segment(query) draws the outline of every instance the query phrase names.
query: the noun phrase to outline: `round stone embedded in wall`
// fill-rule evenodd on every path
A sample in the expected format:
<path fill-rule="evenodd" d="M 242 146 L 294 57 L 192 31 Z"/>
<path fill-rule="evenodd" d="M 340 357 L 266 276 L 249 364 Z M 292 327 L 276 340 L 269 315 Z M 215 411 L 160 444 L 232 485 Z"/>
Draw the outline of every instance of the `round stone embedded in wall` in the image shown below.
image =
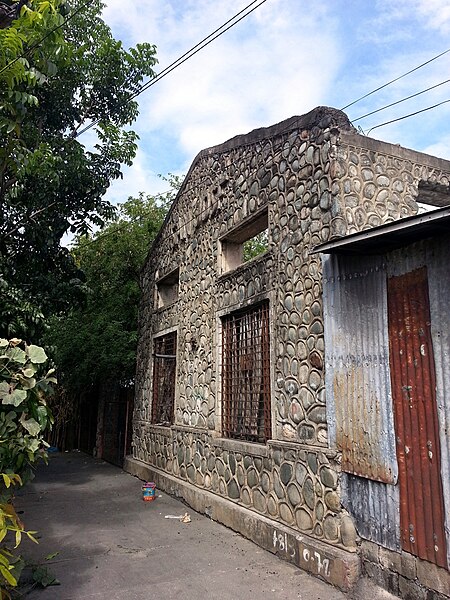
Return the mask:
<path fill-rule="evenodd" d="M 227 488 L 224 480 L 220 478 L 219 483 L 219 493 L 223 496 L 225 496 L 227 492 Z"/>
<path fill-rule="evenodd" d="M 236 462 L 235 458 L 233 454 L 230 454 L 229 459 L 229 466 L 232 474 L 234 475 L 236 472 Z"/>
<path fill-rule="evenodd" d="M 327 492 L 325 495 L 325 502 L 327 506 L 330 510 L 334 512 L 338 512 L 340 508 L 340 502 L 339 495 L 334 491 L 330 491 L 332 492 Z"/>
<path fill-rule="evenodd" d="M 307 470 L 305 466 L 301 463 L 297 463 L 296 465 L 295 474 L 296 480 L 302 487 L 305 478 L 307 474 Z"/>
<path fill-rule="evenodd" d="M 298 392 L 298 382 L 293 378 L 286 378 L 284 386 L 286 391 L 289 396 L 293 396 L 297 394 Z"/>
<path fill-rule="evenodd" d="M 243 504 L 247 505 L 251 505 L 251 498 L 249 490 L 245 488 L 243 488 L 241 492 L 241 500 Z"/>
<path fill-rule="evenodd" d="M 258 512 L 265 513 L 266 511 L 266 498 L 264 494 L 258 489 L 254 489 L 256 490 L 253 490 L 253 504 L 255 508 Z"/>
<path fill-rule="evenodd" d="M 298 402 L 294 401 L 291 403 L 290 410 L 290 416 L 293 421 L 295 424 L 299 424 L 304 418 L 304 412 L 302 407 Z"/>
<path fill-rule="evenodd" d="M 239 488 L 235 480 L 236 479 L 231 479 L 228 483 L 227 488 L 228 492 L 228 496 L 233 499 L 239 499 L 240 495 L 240 493 Z"/>
<path fill-rule="evenodd" d="M 258 474 L 254 468 L 250 468 L 247 473 L 247 481 L 248 485 L 252 488 L 259 484 L 259 478 Z"/>
<path fill-rule="evenodd" d="M 284 489 L 280 481 L 279 476 L 277 471 L 275 471 L 273 475 L 273 480 L 274 490 L 279 499 L 285 498 L 285 494 Z"/>
<path fill-rule="evenodd" d="M 278 504 L 277 500 L 272 496 L 274 495 L 270 495 L 268 499 L 267 506 L 268 511 L 271 516 L 277 516 L 278 512 Z"/>
<path fill-rule="evenodd" d="M 211 486 L 211 478 L 209 474 L 205 474 L 204 479 L 204 484 L 206 488 L 210 488 Z"/>
<path fill-rule="evenodd" d="M 309 385 L 312 390 L 316 390 L 320 387 L 322 383 L 322 379 L 321 375 L 318 371 L 314 370 L 311 370 L 309 376 Z M 319 421 L 314 421 L 317 422 L 324 422 L 321 420 Z"/>
<path fill-rule="evenodd" d="M 261 486 L 264 492 L 269 492 L 270 488 L 270 478 L 268 473 L 267 472 L 263 472 L 261 476 Z"/>
<path fill-rule="evenodd" d="M 308 453 L 308 457 L 307 459 L 308 465 L 310 469 L 313 473 L 317 473 L 317 469 L 318 465 L 317 460 L 317 454 L 313 453 Z"/>
<path fill-rule="evenodd" d="M 311 442 L 314 438 L 315 434 L 315 430 L 313 426 L 302 423 L 302 424 L 299 425 L 298 430 L 298 437 L 299 441 L 306 443 Z"/>
<path fill-rule="evenodd" d="M 307 409 L 315 403 L 315 398 L 311 391 L 311 390 L 306 387 L 301 387 L 299 394 L 299 397 L 301 402 L 303 406 Z"/>
<path fill-rule="evenodd" d="M 317 424 L 326 423 L 326 407 L 324 406 L 319 406 L 321 405 L 314 407 L 308 414 L 308 418 L 313 422 Z"/>
<path fill-rule="evenodd" d="M 315 505 L 316 496 L 312 479 L 309 477 L 307 477 L 304 482 L 302 492 L 303 490 L 303 496 L 308 507 L 312 510 Z"/>
<path fill-rule="evenodd" d="M 318 501 L 315 508 L 315 514 L 316 518 L 318 521 L 322 521 L 324 514 L 324 506 L 322 502 L 320 501 Z"/>
<path fill-rule="evenodd" d="M 240 465 L 238 465 L 237 470 L 237 479 L 240 486 L 244 485 L 245 481 L 245 473 L 243 467 Z"/>
<path fill-rule="evenodd" d="M 284 463 L 281 465 L 280 472 L 280 478 L 282 482 L 286 485 L 288 484 L 291 479 L 292 475 L 292 465 L 288 463 Z"/>
<path fill-rule="evenodd" d="M 221 459 L 216 458 L 215 464 L 217 471 L 220 476 L 223 476 L 225 471 L 225 466 Z"/>
<path fill-rule="evenodd" d="M 279 511 L 280 517 L 284 522 L 288 524 L 292 524 L 294 520 L 294 518 L 293 513 L 291 509 L 286 503 L 282 502 L 279 506 Z"/>
<path fill-rule="evenodd" d="M 323 523 L 323 531 L 325 538 L 331 541 L 337 541 L 339 536 L 339 530 L 337 520 L 337 518 L 330 515 L 328 515 L 325 519 Z"/>
<path fill-rule="evenodd" d="M 301 508 L 296 511 L 295 515 L 298 528 L 302 531 L 308 531 L 312 530 L 313 526 L 313 521 L 311 515 L 303 508 Z"/>
<path fill-rule="evenodd" d="M 333 489 L 336 489 L 337 485 L 337 475 L 330 467 L 324 466 L 320 471 L 320 478 L 325 487 Z"/>
<path fill-rule="evenodd" d="M 297 487 L 294 483 L 290 483 L 287 489 L 287 492 L 288 498 L 291 504 L 295 507 L 300 504 L 301 504 L 301 496 L 299 491 Z"/>
<path fill-rule="evenodd" d="M 353 548 L 356 547 L 357 532 L 353 523 L 352 519 L 348 516 L 344 515 L 341 520 L 341 537 L 343 544 L 347 547 Z"/>
<path fill-rule="evenodd" d="M 196 471 L 193 465 L 191 463 L 187 468 L 187 475 L 190 481 L 194 482 L 195 480 L 195 475 Z"/>

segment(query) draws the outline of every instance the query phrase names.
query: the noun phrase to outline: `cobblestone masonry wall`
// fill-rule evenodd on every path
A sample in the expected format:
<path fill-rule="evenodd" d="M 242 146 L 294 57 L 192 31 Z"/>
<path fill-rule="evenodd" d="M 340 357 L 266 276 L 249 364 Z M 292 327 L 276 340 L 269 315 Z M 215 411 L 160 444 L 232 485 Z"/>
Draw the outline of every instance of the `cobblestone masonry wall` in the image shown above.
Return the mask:
<path fill-rule="evenodd" d="M 202 152 L 194 162 L 176 202 L 149 257 L 145 271 L 138 362 L 134 436 L 134 457 L 292 526 L 335 544 L 354 546 L 354 531 L 339 502 L 339 457 L 327 451 L 326 405 L 323 370 L 323 338 L 321 257 L 308 254 L 312 248 L 328 239 L 415 213 L 419 180 L 448 182 L 448 173 L 442 172 L 422 155 L 355 135 L 343 112 L 320 108 L 305 116 L 293 118 L 266 130 L 258 130 Z M 271 332 L 273 441 L 267 454 L 257 448 L 249 454 L 224 450 L 214 440 L 221 435 L 220 412 L 220 315 L 264 298 L 270 299 Z M 173 329 L 178 332 L 175 428 L 171 430 L 150 425 L 152 335 Z M 266 207 L 269 213 L 269 248 L 266 254 L 226 274 L 218 273 L 219 238 Z M 161 309 L 155 309 L 155 281 L 179 267 L 179 301 Z M 176 431 L 182 427 L 200 428 L 197 433 Z"/>

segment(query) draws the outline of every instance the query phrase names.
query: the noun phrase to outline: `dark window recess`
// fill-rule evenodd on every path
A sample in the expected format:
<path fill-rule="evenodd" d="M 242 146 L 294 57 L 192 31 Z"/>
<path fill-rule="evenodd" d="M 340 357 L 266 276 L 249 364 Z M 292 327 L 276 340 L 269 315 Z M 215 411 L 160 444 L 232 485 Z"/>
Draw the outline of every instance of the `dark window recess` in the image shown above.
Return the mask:
<path fill-rule="evenodd" d="M 157 307 L 160 308 L 170 305 L 178 300 L 179 282 L 179 269 L 176 269 L 164 277 L 157 281 Z"/>
<path fill-rule="evenodd" d="M 174 420 L 175 380 L 176 372 L 176 331 L 160 337 L 154 339 L 154 348 L 153 389 L 152 414 L 152 424 L 168 425 L 172 424 Z"/>
<path fill-rule="evenodd" d="M 268 301 L 251 308 L 233 313 L 223 318 L 222 379 L 223 429 L 224 437 L 256 442 L 265 443 L 271 436 L 270 381 L 269 311 Z"/>

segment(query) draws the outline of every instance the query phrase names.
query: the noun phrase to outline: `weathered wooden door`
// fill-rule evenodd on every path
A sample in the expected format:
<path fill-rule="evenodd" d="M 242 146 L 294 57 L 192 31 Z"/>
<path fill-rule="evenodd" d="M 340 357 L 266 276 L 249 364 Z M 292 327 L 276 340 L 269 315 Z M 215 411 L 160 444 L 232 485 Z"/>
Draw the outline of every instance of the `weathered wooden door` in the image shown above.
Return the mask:
<path fill-rule="evenodd" d="M 436 396 L 435 366 L 430 328 L 430 314 L 427 273 L 425 267 L 388 279 L 388 301 L 390 361 L 397 453 L 399 472 L 401 543 L 404 550 L 440 566 L 446 567 L 446 543 L 444 529 L 444 508 L 440 462 L 440 450 Z"/>

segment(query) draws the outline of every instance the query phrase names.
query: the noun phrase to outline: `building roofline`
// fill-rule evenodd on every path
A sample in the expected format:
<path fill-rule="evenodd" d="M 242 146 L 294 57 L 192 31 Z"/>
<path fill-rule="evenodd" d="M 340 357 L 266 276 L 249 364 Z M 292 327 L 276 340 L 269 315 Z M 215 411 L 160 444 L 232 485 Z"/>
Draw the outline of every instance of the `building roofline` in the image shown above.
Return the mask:
<path fill-rule="evenodd" d="M 386 223 L 377 227 L 359 232 L 318 245 L 309 254 L 323 253 L 328 254 L 381 254 L 419 240 L 450 232 L 450 205 L 427 213 L 404 218 L 394 222 Z"/>

